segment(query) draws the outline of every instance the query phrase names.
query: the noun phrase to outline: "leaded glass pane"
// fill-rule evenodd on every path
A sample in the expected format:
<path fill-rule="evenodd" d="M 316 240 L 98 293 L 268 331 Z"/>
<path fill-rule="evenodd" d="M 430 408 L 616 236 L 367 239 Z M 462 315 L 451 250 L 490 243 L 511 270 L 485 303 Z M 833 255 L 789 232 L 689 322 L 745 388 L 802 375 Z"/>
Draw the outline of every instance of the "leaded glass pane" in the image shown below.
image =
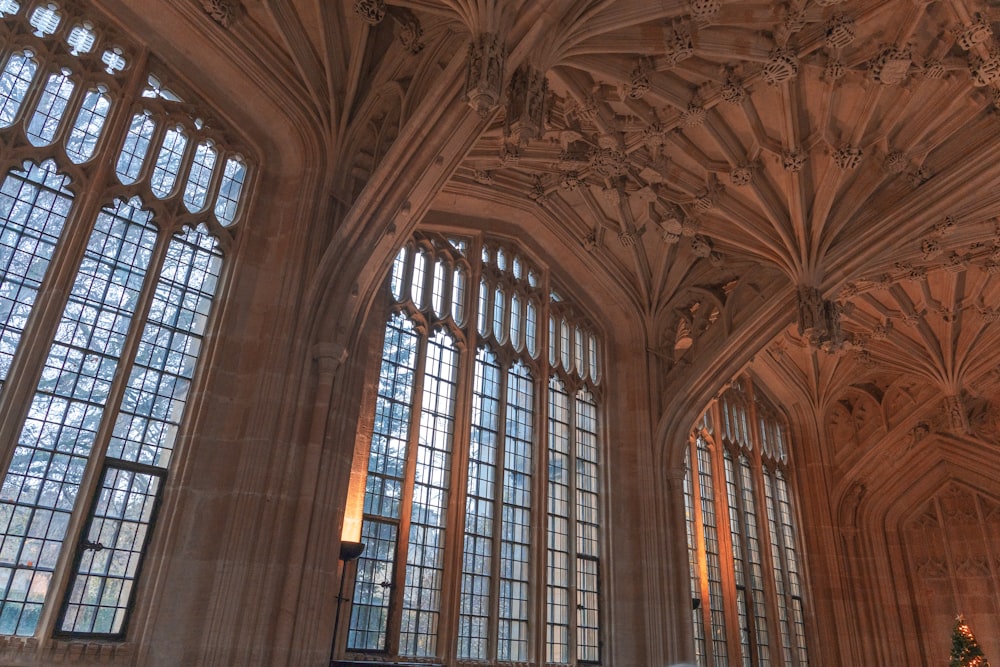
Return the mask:
<path fill-rule="evenodd" d="M 204 208 L 207 198 L 208 190 L 215 167 L 218 153 L 210 141 L 206 141 L 198 144 L 195 149 L 184 194 L 185 207 L 192 212 L 199 211 Z"/>
<path fill-rule="evenodd" d="M 356 649 L 381 650 L 385 648 L 389 605 L 401 509 L 402 485 L 405 472 L 415 376 L 418 337 L 409 318 L 396 314 L 386 326 L 365 492 L 362 538 L 367 546 L 358 563 L 348 636 L 348 647 Z"/>
<path fill-rule="evenodd" d="M 465 318 L 466 276 L 465 269 L 461 266 L 457 266 L 453 271 L 452 294 L 452 315 L 456 323 L 460 325 L 464 324 Z"/>
<path fill-rule="evenodd" d="M 456 380 L 458 355 L 454 340 L 440 330 L 427 344 L 423 384 L 416 467 L 413 488 L 413 500 L 409 530 L 405 582 L 403 593 L 400 638 L 400 653 L 407 656 L 428 657 L 436 655 L 444 557 L 444 538 L 447 516 L 452 438 L 454 433 Z"/>
<path fill-rule="evenodd" d="M 40 166 L 28 163 L 26 171 L 12 170 L 0 186 L 0 321 L 0 388 L 6 379 L 13 359 L 72 204 L 72 194 L 66 189 L 68 178 L 57 173 L 54 161 L 47 161 Z"/>
<path fill-rule="evenodd" d="M 118 637 L 124 633 L 127 614 L 148 539 L 162 479 L 159 474 L 109 466 L 106 470 L 91 512 L 88 528 L 81 539 L 76 573 L 70 581 L 66 601 L 58 627 L 60 632 L 99 636 Z"/>
<path fill-rule="evenodd" d="M 494 531 L 497 485 L 497 454 L 500 424 L 500 368 L 495 356 L 488 348 L 481 348 L 476 357 L 472 402 L 472 426 L 469 447 L 469 454 L 458 644 L 458 654 L 461 659 L 488 660 L 490 619 L 492 611 L 491 594 Z"/>
<path fill-rule="evenodd" d="M 500 556 L 500 586 L 497 659 L 507 661 L 524 661 L 528 660 L 529 622 L 529 566 L 532 496 L 534 424 L 534 384 L 530 374 L 523 364 L 517 363 L 507 373 L 507 407 L 505 421 L 503 493 Z"/>
<path fill-rule="evenodd" d="M 117 162 L 116 173 L 120 182 L 127 185 L 135 182 L 138 178 L 143 166 L 156 126 L 155 121 L 148 115 L 141 113 L 133 116 L 123 147 Z"/>
<path fill-rule="evenodd" d="M 50 76 L 36 107 L 35 111 L 28 125 L 26 134 L 30 142 L 36 146 L 48 145 L 53 141 L 75 85 L 67 69 Z"/>
<path fill-rule="evenodd" d="M 404 292 L 404 273 L 409 250 L 404 246 L 399 251 L 393 263 L 390 282 L 390 290 L 394 300 L 398 302 L 402 299 Z"/>
<path fill-rule="evenodd" d="M 86 92 L 81 106 L 68 139 L 66 148 L 67 154 L 74 163 L 82 163 L 91 158 L 95 150 L 110 109 L 110 99 L 100 90 L 95 89 Z"/>
<path fill-rule="evenodd" d="M 37 66 L 30 51 L 26 51 L 19 53 L 13 53 L 8 60 L 0 79 L 0 127 L 8 127 L 13 123 L 35 75 Z"/>
<path fill-rule="evenodd" d="M 161 199 L 170 195 L 174 188 L 180 170 L 181 162 L 187 143 L 187 139 L 181 127 L 167 129 L 164 136 L 158 156 L 156 160 L 150 181 L 150 187 L 154 195 Z"/>
<path fill-rule="evenodd" d="M 247 174 L 247 167 L 243 161 L 237 158 L 230 158 L 226 160 L 214 210 L 215 216 L 224 227 L 228 227 L 235 222 Z"/>
<path fill-rule="evenodd" d="M 569 662 L 570 596 L 569 527 L 571 468 L 571 429 L 570 398 L 561 382 L 553 377 L 549 384 L 547 517 L 546 597 L 546 661 L 563 664 Z"/>
<path fill-rule="evenodd" d="M 172 239 L 167 250 L 108 448 L 108 456 L 165 469 L 169 462 L 177 432 L 186 404 L 222 265 L 222 256 L 213 237 L 202 226 Z"/>
<path fill-rule="evenodd" d="M 34 629 L 83 475 L 104 412 L 104 408 L 138 301 L 157 235 L 149 213 L 141 209 L 139 200 L 119 201 L 99 214 L 48 356 L 0 494 L 0 505 L 10 505 L 15 514 L 23 515 L 25 528 L 42 518 L 47 525 L 61 527 L 54 532 L 46 530 L 44 538 L 18 528 L 21 524 L 11 524 L 4 537 L 0 560 L 14 569 L 16 579 L 30 581 L 30 591 L 38 603 L 23 598 L 21 589 L 9 588 L 0 599 L 0 634 L 31 635 Z"/>

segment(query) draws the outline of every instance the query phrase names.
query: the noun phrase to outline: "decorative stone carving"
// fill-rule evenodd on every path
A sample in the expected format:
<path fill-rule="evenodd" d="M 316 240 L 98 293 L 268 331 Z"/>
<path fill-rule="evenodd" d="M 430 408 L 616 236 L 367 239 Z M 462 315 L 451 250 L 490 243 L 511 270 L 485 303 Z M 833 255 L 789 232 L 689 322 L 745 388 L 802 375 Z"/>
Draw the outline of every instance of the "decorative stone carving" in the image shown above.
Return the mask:
<path fill-rule="evenodd" d="M 746 89 L 744 88 L 742 79 L 736 76 L 733 72 L 729 72 L 720 91 L 720 95 L 723 100 L 729 103 L 736 104 L 741 103 L 746 97 Z"/>
<path fill-rule="evenodd" d="M 943 63 L 940 60 L 934 59 L 925 62 L 922 69 L 922 72 L 925 77 L 929 79 L 940 79 L 944 77 L 945 73 L 945 68 Z"/>
<path fill-rule="evenodd" d="M 684 126 L 689 127 L 694 127 L 699 126 L 704 123 L 706 116 L 705 108 L 695 103 L 690 103 L 686 109 L 681 112 L 681 121 Z"/>
<path fill-rule="evenodd" d="M 956 273 L 966 270 L 970 263 L 970 258 L 966 255 L 961 255 L 957 252 L 952 252 L 948 257 L 943 267 L 945 270 Z"/>
<path fill-rule="evenodd" d="M 495 180 L 493 176 L 493 171 L 477 169 L 474 172 L 474 179 L 477 183 L 485 185 L 495 185 Z"/>
<path fill-rule="evenodd" d="M 599 148 L 591 151 L 589 158 L 589 164 L 594 171 L 602 176 L 610 178 L 624 175 L 628 173 L 628 157 L 626 153 L 616 148 Z"/>
<path fill-rule="evenodd" d="M 907 78 L 912 61 L 912 54 L 909 46 L 898 48 L 894 46 L 884 46 L 878 55 L 869 64 L 869 71 L 874 81 L 886 85 L 894 85 L 902 83 Z"/>
<path fill-rule="evenodd" d="M 691 14 L 696 23 L 703 26 L 713 23 L 721 12 L 722 4 L 721 0 L 691 0 Z"/>
<path fill-rule="evenodd" d="M 495 33 L 481 33 L 469 45 L 466 81 L 466 96 L 469 104 L 484 119 L 494 111 L 500 102 L 502 91 L 503 72 L 506 55 L 506 49 L 500 36 Z"/>
<path fill-rule="evenodd" d="M 544 73 L 527 66 L 521 66 L 513 73 L 508 90 L 508 99 L 504 132 L 515 144 L 522 145 L 532 140 L 541 138 L 544 133 L 544 125 L 548 92 L 548 85 Z"/>
<path fill-rule="evenodd" d="M 547 200 L 548 196 L 540 175 L 535 174 L 533 178 L 532 186 L 528 194 L 528 197 L 539 205 L 543 205 Z"/>
<path fill-rule="evenodd" d="M 906 170 L 908 163 L 906 155 L 899 151 L 893 151 L 888 154 L 883 162 L 883 167 L 885 171 L 891 174 L 898 174 L 902 173 Z"/>
<path fill-rule="evenodd" d="M 799 301 L 798 308 L 798 331 L 806 340 L 810 346 L 832 353 L 843 349 L 847 342 L 842 333 L 840 321 L 842 310 L 840 305 L 832 301 L 824 299 L 818 288 L 809 286 L 800 286 L 798 292 Z"/>
<path fill-rule="evenodd" d="M 404 48 L 413 55 L 417 54 L 424 48 L 422 27 L 416 15 L 408 9 L 400 7 L 394 7 L 392 16 L 396 22 L 395 34 Z"/>
<path fill-rule="evenodd" d="M 697 233 L 691 240 L 690 244 L 692 251 L 696 257 L 703 258 L 708 258 L 712 252 L 712 247 L 710 241 L 705 237 Z"/>
<path fill-rule="evenodd" d="M 931 173 L 929 169 L 923 166 L 920 166 L 908 174 L 908 179 L 912 187 L 919 187 L 931 178 Z"/>
<path fill-rule="evenodd" d="M 584 182 L 576 171 L 568 171 L 562 173 L 560 181 L 560 186 L 565 190 L 569 192 L 573 192 L 585 186 Z"/>
<path fill-rule="evenodd" d="M 499 157 L 500 167 L 515 167 L 519 163 L 520 155 L 520 147 L 515 143 L 507 142 L 505 141 L 500 148 Z"/>
<path fill-rule="evenodd" d="M 769 58 L 765 63 L 762 70 L 762 75 L 765 81 L 770 85 L 777 85 L 793 79 L 798 75 L 798 65 L 797 58 L 794 52 L 788 49 L 783 48 L 779 48 L 772 51 Z"/>
<path fill-rule="evenodd" d="M 972 79 L 974 85 L 980 87 L 987 86 L 996 81 L 1000 78 L 1000 52 L 996 49 L 991 49 L 987 57 L 983 58 L 978 55 L 971 55 L 969 61 L 970 72 Z"/>
<path fill-rule="evenodd" d="M 828 61 L 824 67 L 823 74 L 823 79 L 830 82 L 836 81 L 842 78 L 846 73 L 846 67 L 841 60 L 835 58 Z"/>
<path fill-rule="evenodd" d="M 948 571 L 946 563 L 942 559 L 936 558 L 925 558 L 918 563 L 916 567 L 917 576 L 923 579 L 939 579 L 948 577 Z"/>
<path fill-rule="evenodd" d="M 881 323 L 880 323 L 873 328 L 870 334 L 872 340 L 877 341 L 881 341 L 885 340 L 893 329 L 892 319 L 888 319 Z"/>
<path fill-rule="evenodd" d="M 949 215 L 942 221 L 934 225 L 931 232 L 936 236 L 945 236 L 951 233 L 955 228 L 957 221 L 954 216 Z"/>
<path fill-rule="evenodd" d="M 752 163 L 744 163 L 737 166 L 731 170 L 731 180 L 735 186 L 748 186 L 753 180 L 755 165 Z"/>
<path fill-rule="evenodd" d="M 648 74 L 644 63 L 641 60 L 633 69 L 631 73 L 629 82 L 625 86 L 625 95 L 631 99 L 640 99 L 649 91 L 651 86 Z"/>
<path fill-rule="evenodd" d="M 921 250 L 923 259 L 928 260 L 932 259 L 941 253 L 942 249 L 940 244 L 936 239 L 928 238 L 921 241 Z"/>
<path fill-rule="evenodd" d="M 206 14 L 222 27 L 231 28 L 239 13 L 240 5 L 229 0 L 200 0 L 201 5 Z"/>
<path fill-rule="evenodd" d="M 724 188 L 722 184 L 718 182 L 717 178 L 712 174 L 709 179 L 705 192 L 695 198 L 695 206 L 699 209 L 704 211 L 714 208 Z"/>
<path fill-rule="evenodd" d="M 832 154 L 835 162 L 839 168 L 846 170 L 854 169 L 860 164 L 863 153 L 862 149 L 858 147 L 850 145 L 844 145 Z"/>
<path fill-rule="evenodd" d="M 675 21 L 664 29 L 664 43 L 665 55 L 668 66 L 674 66 L 692 56 L 694 52 L 693 36 L 690 26 L 685 23 Z"/>
<path fill-rule="evenodd" d="M 596 96 L 588 93 L 582 101 L 574 101 L 570 108 L 574 116 L 582 122 L 593 124 L 598 118 L 600 111 L 599 104 Z"/>
<path fill-rule="evenodd" d="M 781 157 L 782 163 L 782 168 L 786 171 L 794 173 L 800 172 L 803 168 L 807 158 L 806 154 L 797 148 L 791 148 L 783 152 Z"/>
<path fill-rule="evenodd" d="M 945 397 L 945 411 L 949 427 L 952 432 L 960 434 L 964 434 L 970 432 L 970 425 L 968 419 L 968 412 L 964 397 L 961 395 L 950 395 Z"/>
<path fill-rule="evenodd" d="M 856 37 L 856 27 L 854 19 L 848 17 L 844 14 L 836 11 L 826 23 L 826 43 L 827 47 L 837 49 L 844 48 L 854 41 Z"/>
<path fill-rule="evenodd" d="M 993 33 L 992 28 L 988 20 L 982 15 L 977 13 L 973 22 L 962 30 L 958 35 L 955 42 L 962 48 L 967 51 L 973 50 L 977 45 L 985 43 L 992 37 Z"/>
<path fill-rule="evenodd" d="M 618 239 L 622 246 L 627 248 L 634 247 L 637 242 L 637 235 L 634 229 L 629 229 L 627 230 L 623 230 L 618 233 Z"/>
<path fill-rule="evenodd" d="M 385 18 L 386 12 L 386 4 L 384 0 L 355 0 L 353 8 L 355 13 L 364 21 L 370 25 L 377 25 Z"/>

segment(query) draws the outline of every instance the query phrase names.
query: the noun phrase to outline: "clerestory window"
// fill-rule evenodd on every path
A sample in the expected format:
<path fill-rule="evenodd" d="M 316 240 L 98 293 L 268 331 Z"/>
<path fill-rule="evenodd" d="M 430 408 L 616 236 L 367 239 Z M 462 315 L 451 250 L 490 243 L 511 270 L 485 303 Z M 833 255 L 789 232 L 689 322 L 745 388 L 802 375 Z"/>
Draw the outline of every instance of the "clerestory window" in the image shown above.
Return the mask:
<path fill-rule="evenodd" d="M 797 549 L 795 516 L 788 478 L 788 431 L 775 406 L 745 378 L 735 382 L 704 414 L 694 432 L 687 451 L 684 490 L 691 584 L 695 653 L 699 667 L 739 665 L 754 667 L 808 665 L 803 585 Z"/>
<path fill-rule="evenodd" d="M 347 653 L 383 654 L 391 658 L 441 659 L 451 655 L 464 662 L 558 664 L 600 663 L 601 657 L 601 356 L 598 335 L 576 307 L 553 290 L 554 278 L 514 245 L 489 238 L 454 239 L 422 234 L 399 251 L 389 278 L 392 306 L 385 330 L 365 488 L 361 540 L 367 546 L 357 565 L 346 643 Z"/>
<path fill-rule="evenodd" d="M 249 163 L 216 123 L 200 112 L 196 100 L 163 88 L 166 75 L 147 52 L 67 3 L 2 0 L 0 6 L 0 328 L 0 463 L 5 471 L 0 492 L 0 635 L 123 637 L 188 401 L 203 341 L 220 284 L 226 252 L 232 245 L 247 194 Z"/>

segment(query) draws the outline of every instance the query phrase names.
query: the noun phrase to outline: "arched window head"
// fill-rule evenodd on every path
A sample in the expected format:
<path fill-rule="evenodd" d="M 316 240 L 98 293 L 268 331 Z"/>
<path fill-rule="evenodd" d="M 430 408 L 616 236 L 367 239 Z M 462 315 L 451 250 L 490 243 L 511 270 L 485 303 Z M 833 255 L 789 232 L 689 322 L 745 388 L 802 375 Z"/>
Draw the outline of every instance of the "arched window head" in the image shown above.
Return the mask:
<path fill-rule="evenodd" d="M 447 237 L 420 233 L 399 252 L 387 277 L 392 302 L 382 346 L 370 441 L 361 443 L 369 455 L 357 479 L 365 498 L 361 532 L 366 548 L 358 562 L 348 628 L 336 641 L 338 654 L 379 654 L 392 661 L 441 659 L 444 655 L 488 665 L 532 661 L 532 646 L 546 645 L 548 663 L 569 664 L 601 661 L 602 616 L 601 387 L 585 371 L 549 363 L 538 352 L 550 342 L 540 323 L 553 316 L 553 302 L 541 286 L 556 279 L 523 249 L 506 239 Z M 560 300 L 558 317 L 586 323 L 583 311 L 568 300 Z M 465 313 L 465 284 L 479 285 L 469 313 Z M 571 341 L 596 335 L 588 324 Z M 458 619 L 444 629 L 443 618 Z M 575 354 L 583 359 L 585 342 Z"/>
<path fill-rule="evenodd" d="M 794 522 L 784 451 L 787 427 L 777 408 L 749 378 L 739 378 L 705 411 L 691 438 L 685 460 L 684 496 L 690 569 L 695 653 L 698 665 L 734 664 L 807 665 L 805 615 Z"/>
<path fill-rule="evenodd" d="M 0 137 L 4 146 L 17 146 L 25 161 L 0 174 L 0 419 L 18 431 L 0 450 L 3 479 L 0 492 L 0 635 L 35 637 L 39 646 L 53 646 L 52 637 L 86 637 L 109 642 L 125 638 L 168 475 L 175 458 L 198 362 L 212 318 L 227 248 L 233 247 L 247 192 L 249 161 L 217 138 L 228 134 L 192 120 L 190 110 L 204 105 L 192 95 L 187 110 L 151 106 L 143 90 L 153 73 L 127 71 L 143 46 L 108 41 L 98 19 L 64 3 L 0 0 L 0 15 L 32 30 L 8 31 L 0 77 Z M 105 167 L 113 167 L 119 183 L 107 189 Z M 154 198 L 171 200 L 174 205 L 152 205 Z M 174 80 L 166 69 L 154 78 Z M 50 661 L 45 648 L 38 659 Z"/>

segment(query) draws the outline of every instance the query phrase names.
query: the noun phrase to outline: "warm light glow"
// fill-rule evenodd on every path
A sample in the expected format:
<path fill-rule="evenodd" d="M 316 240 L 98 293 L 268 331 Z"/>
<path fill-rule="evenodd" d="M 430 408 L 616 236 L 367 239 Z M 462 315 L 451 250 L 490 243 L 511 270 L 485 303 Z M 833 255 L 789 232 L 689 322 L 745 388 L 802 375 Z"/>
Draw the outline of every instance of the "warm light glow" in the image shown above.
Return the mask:
<path fill-rule="evenodd" d="M 365 488 L 365 472 L 362 468 L 361 474 L 357 475 L 352 471 L 351 479 L 344 511 L 344 515 L 341 534 L 341 540 L 345 542 L 361 542 L 361 534 Z"/>

